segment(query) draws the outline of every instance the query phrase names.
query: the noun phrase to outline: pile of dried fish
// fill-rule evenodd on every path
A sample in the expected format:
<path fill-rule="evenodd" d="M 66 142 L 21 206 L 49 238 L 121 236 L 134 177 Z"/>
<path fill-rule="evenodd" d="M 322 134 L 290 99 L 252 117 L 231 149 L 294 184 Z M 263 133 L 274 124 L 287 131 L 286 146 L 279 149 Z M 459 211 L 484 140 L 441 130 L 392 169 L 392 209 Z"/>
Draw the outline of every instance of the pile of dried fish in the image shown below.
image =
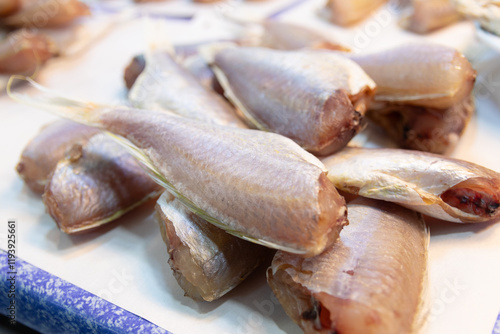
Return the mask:
<path fill-rule="evenodd" d="M 65 0 L 54 2 L 49 0 L 35 1 L 19 1 L 11 0 L 7 1 L 1 0 L 0 5 L 0 26 L 10 31 L 0 42 L 0 75 L 6 75 L 15 74 L 32 75 L 49 59 L 59 54 L 59 48 L 54 40 L 43 29 L 51 28 L 64 29 L 79 18 L 90 14 L 88 7 L 78 0 Z"/>
<path fill-rule="evenodd" d="M 364 114 L 377 122 L 403 147 L 441 153 L 453 148 L 474 110 L 472 100 L 475 72 L 468 61 L 454 49 L 435 45 L 409 45 L 375 54 L 350 54 L 305 31 L 301 43 L 291 43 L 278 25 L 267 24 L 270 34 L 255 47 L 222 44 L 207 46 L 199 53 L 177 48 L 177 55 L 168 49 L 149 50 L 143 58 L 135 58 L 124 74 L 133 108 L 108 106 L 68 99 L 28 80 L 40 94 L 29 96 L 9 91 L 14 100 L 51 111 L 78 123 L 60 122 L 44 129 L 24 151 L 17 170 L 33 190 L 44 193 L 44 202 L 60 228 L 67 233 L 81 232 L 104 224 L 159 193 L 157 183 L 166 190 L 157 202 L 156 216 L 175 277 L 187 296 L 197 300 L 214 301 L 235 287 L 257 267 L 275 256 L 267 272 L 268 282 L 289 316 L 307 333 L 408 333 L 422 325 L 429 232 L 420 213 L 458 223 L 490 221 L 500 216 L 500 174 L 475 164 L 430 153 L 407 150 L 346 147 L 353 136 L 362 129 Z M 348 204 L 336 189 L 361 197 Z M 186 58 L 209 75 L 201 75 L 187 65 Z M 329 1 L 336 13 L 345 6 Z M 214 91 L 218 82 L 227 100 Z M 365 10 L 372 11 L 380 3 L 374 2 Z M 332 154 L 320 160 L 309 152 L 319 155 Z M 360 18 L 346 18 L 347 23 Z"/>

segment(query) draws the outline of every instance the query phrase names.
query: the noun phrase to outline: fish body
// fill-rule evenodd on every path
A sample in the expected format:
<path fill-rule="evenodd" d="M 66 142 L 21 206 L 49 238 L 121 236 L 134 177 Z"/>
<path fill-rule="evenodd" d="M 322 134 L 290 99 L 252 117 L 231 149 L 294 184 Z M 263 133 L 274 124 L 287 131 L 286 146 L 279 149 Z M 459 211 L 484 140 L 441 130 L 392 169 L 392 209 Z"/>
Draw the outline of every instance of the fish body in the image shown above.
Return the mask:
<path fill-rule="evenodd" d="M 470 63 L 461 53 L 450 47 L 426 43 L 427 44 L 409 44 L 371 54 L 343 54 L 358 64 L 374 80 L 377 85 L 375 100 L 381 102 L 406 104 L 445 110 L 461 102 L 471 94 L 476 76 L 476 72 Z"/>
<path fill-rule="evenodd" d="M 161 187 L 155 183 L 128 152 L 105 134 L 96 134 L 84 144 L 76 144 L 66 153 L 66 158 L 59 161 L 47 183 L 43 196 L 43 200 L 47 210 L 62 231 L 68 234 L 73 234 L 86 232 L 116 219 L 146 201 L 159 195 Z"/>
<path fill-rule="evenodd" d="M 360 127 L 361 115 L 375 87 L 373 82 L 355 63 L 341 56 L 327 52 L 303 51 L 281 51 L 262 48 L 225 48 L 216 53 L 214 61 L 216 75 L 224 90 L 225 94 L 257 129 L 276 132 L 292 139 L 308 151 L 323 155 L 331 153 L 343 147 L 358 131 Z"/>
<path fill-rule="evenodd" d="M 310 48 L 317 49 L 328 49 L 342 51 L 350 51 L 347 47 L 343 46 L 339 43 L 329 38 L 323 34 L 312 29 L 291 23 L 284 22 L 276 20 L 267 20 L 262 23 L 263 31 L 262 37 L 259 46 L 275 49 L 288 50 L 294 50 Z"/>
<path fill-rule="evenodd" d="M 357 23 L 365 19 L 378 8 L 388 1 L 386 0 L 352 0 L 348 1 L 338 0 L 328 0 L 324 11 L 329 20 L 336 25 L 345 26 L 349 26 Z"/>
<path fill-rule="evenodd" d="M 23 27 L 40 29 L 41 28 L 49 28 L 60 27 L 68 25 L 80 17 L 90 15 L 90 11 L 87 5 L 77 0 L 59 0 L 56 2 L 49 0 L 37 1 L 29 2 L 14 14 L 4 19 L 3 24 L 10 27 Z"/>
<path fill-rule="evenodd" d="M 426 281 L 427 250 L 429 238 L 427 229 L 421 215 L 391 203 L 360 198 L 348 204 L 350 224 L 342 232 L 338 242 L 318 256 L 305 259 L 281 251 L 277 252 L 267 273 L 268 283 L 289 316 L 307 333 L 391 334 L 412 333 L 419 325 L 419 316 L 423 302 L 422 296 Z"/>
<path fill-rule="evenodd" d="M 98 129 L 67 120 L 60 120 L 43 127 L 39 132 L 27 145 L 24 149 L 21 155 L 20 160 L 16 167 L 17 172 L 21 176 L 28 187 L 36 193 L 42 194 L 52 172 L 60 160 L 64 158 L 66 152 L 75 144 L 83 145 L 93 136 L 99 132 Z"/>
<path fill-rule="evenodd" d="M 494 171 L 467 161 L 444 157 L 440 155 L 417 151 L 394 149 L 373 149 L 348 147 L 336 154 L 322 160 L 329 170 L 328 177 L 338 189 L 366 197 L 397 203 L 422 213 L 436 218 L 453 222 L 471 223 L 491 220 L 500 217 L 500 174 Z"/>
<path fill-rule="evenodd" d="M 158 51 L 146 55 L 146 66 L 135 82 L 129 94 L 129 99 L 135 107 L 146 109 L 167 110 L 189 118 L 202 120 L 208 122 L 239 127 L 246 127 L 243 121 L 238 118 L 230 104 L 214 92 L 203 87 L 197 79 L 188 71 L 176 62 L 168 52 Z"/>
<path fill-rule="evenodd" d="M 182 203 L 166 191 L 159 199 L 156 206 L 157 220 L 160 226 L 162 237 L 167 246 L 169 257 L 169 263 L 177 281 L 187 296 L 195 300 L 213 301 L 219 298 L 237 286 L 264 261 L 270 260 L 270 256 L 274 253 L 271 249 L 251 243 L 227 233 L 192 213 Z"/>
<path fill-rule="evenodd" d="M 53 40 L 41 33 L 29 31 L 25 29 L 21 29 L 17 31 L 9 33 L 0 43 L 0 74 L 7 75 L 17 74 L 30 75 L 34 73 L 51 58 L 58 54 L 58 49 Z"/>
<path fill-rule="evenodd" d="M 442 28 L 459 21 L 462 17 L 455 7 L 452 0 L 412 0 L 411 2 L 410 9 L 407 15 L 403 17 L 402 22 L 403 27 L 411 31 L 421 34 L 425 34 L 438 29 Z"/>
<path fill-rule="evenodd" d="M 441 109 L 394 103 L 374 103 L 370 105 L 370 109 L 366 116 L 384 128 L 387 133 L 398 143 L 401 148 L 417 150 L 439 154 L 446 154 L 452 151 L 458 142 L 475 111 L 474 99 L 470 95 L 469 97 L 447 109 Z"/>

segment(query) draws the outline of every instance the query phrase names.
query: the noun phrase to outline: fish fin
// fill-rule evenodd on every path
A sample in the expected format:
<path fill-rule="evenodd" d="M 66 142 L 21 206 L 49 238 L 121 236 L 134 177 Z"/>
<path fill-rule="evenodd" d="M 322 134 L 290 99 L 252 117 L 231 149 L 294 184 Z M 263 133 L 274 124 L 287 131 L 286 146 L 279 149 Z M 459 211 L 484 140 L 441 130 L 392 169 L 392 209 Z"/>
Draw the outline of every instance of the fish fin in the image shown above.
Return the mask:
<path fill-rule="evenodd" d="M 110 107 L 101 105 L 95 103 L 79 101 L 74 99 L 68 98 L 57 92 L 47 88 L 39 84 L 30 78 L 18 75 L 10 76 L 6 91 L 9 97 L 18 102 L 27 105 L 37 108 L 40 108 L 67 119 L 90 126 L 100 127 L 100 123 L 96 121 L 97 112 Z M 29 84 L 29 86 L 37 90 L 41 94 L 35 95 L 22 94 L 12 91 L 12 87 L 20 81 L 23 81 Z"/>
<path fill-rule="evenodd" d="M 251 126 L 262 131 L 266 131 L 269 132 L 269 128 L 264 125 L 255 118 L 252 114 L 243 104 L 237 97 L 234 93 L 224 72 L 217 66 L 213 65 L 212 69 L 217 79 L 224 91 L 224 96 L 236 107 L 236 111 L 238 115 L 243 119 Z"/>
<path fill-rule="evenodd" d="M 428 269 L 428 265 L 425 266 L 425 271 L 423 275 L 422 284 L 420 303 L 418 304 L 411 330 L 411 333 L 420 333 L 425 328 L 428 323 L 428 319 L 431 309 L 432 304 L 431 293 L 429 286 Z M 426 235 L 424 252 L 427 263 L 428 261 L 428 250 L 430 242 L 430 228 L 422 217 L 421 222 L 423 225 L 423 231 Z"/>

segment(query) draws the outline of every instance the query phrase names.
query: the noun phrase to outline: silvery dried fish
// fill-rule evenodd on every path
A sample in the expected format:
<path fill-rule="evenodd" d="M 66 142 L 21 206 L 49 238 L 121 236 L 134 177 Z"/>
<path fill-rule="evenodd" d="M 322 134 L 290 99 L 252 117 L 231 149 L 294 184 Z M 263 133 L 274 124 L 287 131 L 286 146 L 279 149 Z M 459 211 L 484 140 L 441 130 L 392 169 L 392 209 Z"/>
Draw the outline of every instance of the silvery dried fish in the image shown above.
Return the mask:
<path fill-rule="evenodd" d="M 340 0 L 328 0 L 324 13 L 327 18 L 333 23 L 342 26 L 348 26 L 357 23 L 362 20 L 366 19 L 369 15 L 385 3 L 388 1 L 386 0 L 352 0 L 348 1 Z"/>
<path fill-rule="evenodd" d="M 407 14 L 405 14 L 401 21 L 402 26 L 407 29 L 416 33 L 425 34 L 437 29 L 442 28 L 459 21 L 462 17 L 453 4 L 451 0 L 412 0 Z"/>
<path fill-rule="evenodd" d="M 173 271 L 175 278 L 188 297 L 197 300 L 213 301 L 221 297 L 238 285 L 264 261 L 269 260 L 274 251 L 268 248 L 242 240 L 225 232 L 190 212 L 184 205 L 173 196 L 166 192 L 158 200 L 156 207 L 157 219 L 160 226 L 162 237 L 167 246 L 170 257 L 168 261 Z"/>
<path fill-rule="evenodd" d="M 3 24 L 7 26 L 13 27 L 46 28 L 61 27 L 69 24 L 80 17 L 90 15 L 90 11 L 88 6 L 78 0 L 59 0 L 55 2 L 51 0 L 41 0 L 37 1 L 28 1 L 19 11 L 3 20 Z"/>
<path fill-rule="evenodd" d="M 376 101 L 414 105 L 439 109 L 447 109 L 461 102 L 471 94 L 477 74 L 469 62 L 461 53 L 450 47 L 426 43 L 424 44 L 410 44 L 371 54 L 352 54 L 346 53 L 345 56 L 355 61 L 377 83 Z"/>
<path fill-rule="evenodd" d="M 84 144 L 75 144 L 67 153 L 65 158 L 58 162 L 45 188 L 43 199 L 47 211 L 52 217 L 63 232 L 70 234 L 86 232 L 116 219 L 148 200 L 159 195 L 161 187 L 155 183 L 139 165 L 132 155 L 105 134 L 96 134 Z"/>
<path fill-rule="evenodd" d="M 266 132 L 236 128 L 192 120 L 163 111 L 148 111 L 104 106 L 67 99 L 44 88 L 28 79 L 32 86 L 43 92 L 38 96 L 30 96 L 9 91 L 10 96 L 21 102 L 46 109 L 73 120 L 108 130 L 139 159 L 155 179 L 199 216 L 234 235 L 270 247 L 308 256 L 317 255 L 336 240 L 339 232 L 347 222 L 345 202 L 328 180 L 322 163 L 290 140 L 279 135 Z"/>
<path fill-rule="evenodd" d="M 397 142 L 400 147 L 407 149 L 411 149 L 440 154 L 445 154 L 451 152 L 458 142 L 462 134 L 474 113 L 475 109 L 474 102 L 472 97 L 467 97 L 461 102 L 457 103 L 451 107 L 446 109 L 439 109 L 424 107 L 393 103 L 372 103 L 367 116 L 385 129 L 386 132 Z"/>
<path fill-rule="evenodd" d="M 259 129 L 279 133 L 292 139 L 308 151 L 318 154 L 328 154 L 340 149 L 359 131 L 361 119 L 375 87 L 374 82 L 352 61 L 334 53 L 318 51 L 280 51 L 262 48 L 228 47 L 216 52 L 214 62 L 214 71 L 224 90 L 225 94 L 253 125 Z"/>
<path fill-rule="evenodd" d="M 274 49 L 289 50 L 295 50 L 308 48 L 319 49 L 328 49 L 342 51 L 350 51 L 348 48 L 333 40 L 324 34 L 306 27 L 281 21 L 273 20 L 267 20 L 262 23 L 263 32 L 260 41 L 260 46 Z"/>
<path fill-rule="evenodd" d="M 408 150 L 355 148 L 348 147 L 343 150 L 323 160 L 329 171 L 328 177 L 336 187 L 344 191 L 371 198 L 394 202 L 432 217 L 453 222 L 473 223 L 491 220 L 500 217 L 500 174 L 494 171 L 470 162 L 449 158 L 434 154 Z"/>
<path fill-rule="evenodd" d="M 0 74 L 10 75 L 15 74 L 33 75 L 46 61 L 58 54 L 58 49 L 51 39 L 41 33 L 20 29 L 20 30 L 10 33 L 0 42 Z"/>
<path fill-rule="evenodd" d="M 31 188 L 34 192 L 42 194 L 51 173 L 54 169 L 59 161 L 64 157 L 66 151 L 70 149 L 74 144 L 79 143 L 83 145 L 100 130 L 91 127 L 70 121 L 64 120 L 60 120 L 45 126 L 40 131 L 27 145 L 23 151 L 16 169 L 18 173 L 23 179 L 27 186 Z"/>
<path fill-rule="evenodd" d="M 423 294 L 426 282 L 426 272 L 428 239 L 428 233 L 421 215 L 391 203 L 360 198 L 348 204 L 350 224 L 342 232 L 338 242 L 318 256 L 306 259 L 280 251 L 277 252 L 267 273 L 270 286 L 287 313 L 306 333 L 337 333 L 362 334 L 371 333 L 390 334 L 411 333 L 421 325 L 420 315 L 425 301 Z"/>
<path fill-rule="evenodd" d="M 168 52 L 161 51 L 151 52 L 146 55 L 146 66 L 143 72 L 138 77 L 129 93 L 129 99 L 135 107 L 146 109 L 168 110 L 186 117 L 224 125 L 229 125 L 246 128 L 244 122 L 236 114 L 230 104 L 219 95 L 203 87 L 192 74 L 178 64 Z"/>

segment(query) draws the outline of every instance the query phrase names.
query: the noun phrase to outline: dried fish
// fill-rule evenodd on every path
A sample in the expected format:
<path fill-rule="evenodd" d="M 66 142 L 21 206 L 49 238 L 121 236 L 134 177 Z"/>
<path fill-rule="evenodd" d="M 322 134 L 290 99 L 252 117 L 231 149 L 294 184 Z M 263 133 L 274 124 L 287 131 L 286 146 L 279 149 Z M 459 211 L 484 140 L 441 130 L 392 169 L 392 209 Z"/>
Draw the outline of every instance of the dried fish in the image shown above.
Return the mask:
<path fill-rule="evenodd" d="M 206 122 L 213 122 L 218 124 L 235 126 L 245 128 L 244 122 L 238 118 L 231 105 L 219 95 L 212 91 L 205 89 L 193 75 L 178 64 L 168 52 L 162 50 L 146 54 L 146 68 L 138 77 L 129 93 L 129 99 L 135 107 L 146 109 L 167 110 L 189 118 L 202 120 Z"/>
<path fill-rule="evenodd" d="M 21 29 L 7 35 L 0 43 L 0 74 L 7 74 L 5 75 L 17 74 L 32 75 L 42 65 L 48 60 L 58 54 L 58 49 L 51 39 L 41 33 Z"/>
<path fill-rule="evenodd" d="M 54 169 L 59 161 L 64 157 L 66 151 L 70 149 L 76 143 L 84 144 L 94 135 L 100 131 L 91 127 L 70 121 L 64 120 L 60 120 L 45 126 L 40 130 L 39 134 L 30 141 L 23 151 L 16 169 L 18 173 L 23 179 L 28 187 L 36 193 L 42 194 L 51 173 Z"/>
<path fill-rule="evenodd" d="M 73 234 L 86 232 L 116 219 L 148 200 L 159 196 L 161 187 L 155 183 L 139 165 L 132 155 L 105 134 L 96 134 L 84 145 L 76 144 L 67 152 L 66 157 L 57 164 L 45 188 L 43 200 L 47 210 L 62 231 L 68 234 Z"/>
<path fill-rule="evenodd" d="M 449 153 L 456 145 L 475 111 L 474 103 L 472 97 L 467 97 L 462 101 L 445 110 L 432 108 L 392 103 L 374 103 L 370 105 L 370 110 L 367 114 L 368 117 L 384 128 L 387 133 L 403 148 L 441 154 Z"/>
<path fill-rule="evenodd" d="M 410 9 L 407 14 L 403 16 L 401 23 L 403 27 L 411 31 L 421 34 L 425 34 L 437 29 L 443 28 L 460 20 L 462 17 L 453 4 L 452 0 L 412 0 L 411 3 Z"/>
<path fill-rule="evenodd" d="M 262 37 L 260 42 L 260 46 L 276 49 L 287 50 L 295 50 L 308 48 L 319 49 L 328 49 L 342 51 L 350 51 L 348 48 L 333 40 L 324 34 L 306 27 L 281 21 L 273 20 L 267 20 L 262 23 L 263 31 Z"/>
<path fill-rule="evenodd" d="M 352 0 L 348 1 L 340 0 L 328 0 L 328 1 L 324 10 L 325 14 L 332 23 L 342 26 L 348 26 L 356 23 L 368 17 L 373 12 L 388 1 L 386 0 Z"/>
<path fill-rule="evenodd" d="M 241 283 L 256 268 L 265 261 L 270 260 L 274 251 L 268 248 L 248 242 L 227 233 L 195 215 L 173 196 L 166 192 L 158 200 L 156 207 L 157 218 L 163 239 L 166 244 L 170 257 L 168 261 L 173 271 L 175 278 L 188 297 L 197 300 L 213 301 L 221 297 Z"/>
<path fill-rule="evenodd" d="M 5 17 L 11 15 L 17 11 L 21 7 L 21 3 L 20 0 L 0 0 L 0 18 Z"/>
<path fill-rule="evenodd" d="M 461 102 L 471 94 L 477 74 L 467 59 L 461 53 L 450 47 L 426 43 L 428 44 L 410 44 L 371 54 L 344 54 L 356 62 L 377 83 L 376 101 L 388 102 L 413 105 L 441 109 L 448 109 Z"/>
<path fill-rule="evenodd" d="M 175 60 L 195 76 L 205 88 L 213 90 L 222 95 L 222 89 L 208 63 L 199 55 L 198 51 L 200 47 L 210 44 L 224 42 L 223 40 L 215 40 L 217 41 L 212 41 L 189 44 L 174 45 L 175 56 Z M 127 88 L 131 89 L 138 76 L 143 72 L 146 66 L 146 60 L 144 54 L 140 54 L 133 58 L 124 71 L 124 80 Z M 165 50 L 166 53 L 170 52 Z"/>
<path fill-rule="evenodd" d="M 484 0 L 480 1 L 468 0 L 451 0 L 454 4 L 458 12 L 470 18 L 477 20 L 483 28 L 492 33 L 500 37 L 500 3 L 496 0 Z"/>
<path fill-rule="evenodd" d="M 435 218 L 461 223 L 473 223 L 486 221 L 498 218 L 500 214 L 500 174 L 494 171 L 467 161 L 449 158 L 434 154 L 415 151 L 395 149 L 379 149 L 357 148 L 348 147 L 334 155 L 322 160 L 329 170 L 328 177 L 336 187 L 344 191 L 371 198 L 394 202 Z"/>
<path fill-rule="evenodd" d="M 322 163 L 290 140 L 279 135 L 260 131 L 236 128 L 192 120 L 163 111 L 148 111 L 124 108 L 115 108 L 67 99 L 44 88 L 28 79 L 32 86 L 43 92 L 38 96 L 31 96 L 9 91 L 9 95 L 17 101 L 43 108 L 76 121 L 108 130 L 139 159 L 155 179 L 199 216 L 234 235 L 270 247 L 308 256 L 317 255 L 334 242 L 343 226 L 347 224 L 345 202 L 328 180 Z"/>
<path fill-rule="evenodd" d="M 352 61 L 334 53 L 318 51 L 280 51 L 262 48 L 231 47 L 223 49 L 216 53 L 214 61 L 214 71 L 224 90 L 225 94 L 253 125 L 259 129 L 279 133 L 292 139 L 308 151 L 318 154 L 328 154 L 340 149 L 359 131 L 362 116 L 375 88 L 374 82 Z"/>
<path fill-rule="evenodd" d="M 37 1 L 29 2 L 16 13 L 4 19 L 3 24 L 7 26 L 14 27 L 45 28 L 61 27 L 69 24 L 80 17 L 90 15 L 90 11 L 88 6 L 78 0 L 59 0 L 55 2 L 51 0 L 41 0 Z"/>
<path fill-rule="evenodd" d="M 348 204 L 350 224 L 342 231 L 339 241 L 323 253 L 313 258 L 304 259 L 278 250 L 267 273 L 270 286 L 287 313 L 306 333 L 347 333 L 354 334 L 379 333 L 388 334 L 411 333 L 421 325 L 420 314 L 424 304 L 423 294 L 426 282 L 427 249 L 429 240 L 427 230 L 421 215 L 391 203 L 360 198 Z"/>

